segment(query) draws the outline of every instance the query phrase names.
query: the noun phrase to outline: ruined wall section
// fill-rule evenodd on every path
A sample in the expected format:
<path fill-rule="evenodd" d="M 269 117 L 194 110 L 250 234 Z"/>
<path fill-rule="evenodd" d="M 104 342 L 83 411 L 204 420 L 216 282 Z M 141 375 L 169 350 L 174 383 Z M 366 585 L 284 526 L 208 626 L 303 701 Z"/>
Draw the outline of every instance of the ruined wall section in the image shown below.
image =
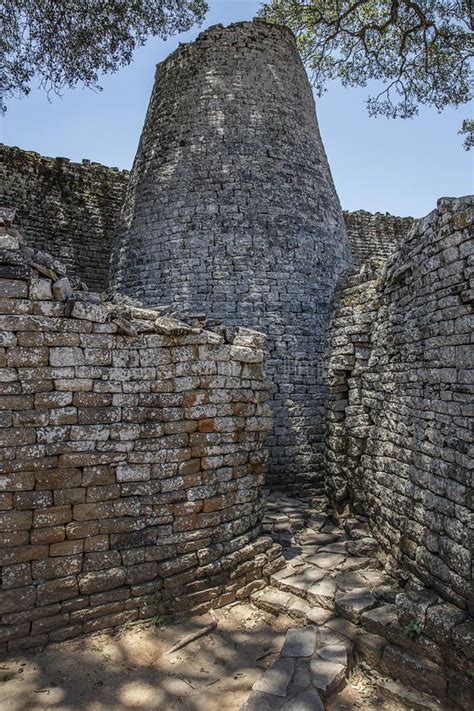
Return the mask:
<path fill-rule="evenodd" d="M 262 490 L 267 457 L 262 445 L 272 421 L 263 372 L 266 347 L 263 335 L 240 328 L 230 343 L 222 335 L 197 328 L 150 310 L 101 302 L 92 292 L 74 292 L 60 264 L 21 246 L 17 234 L 0 230 L 0 537 L 0 651 L 21 649 L 157 615 L 223 605 L 264 586 L 267 576 L 281 567 L 280 548 L 261 534 Z"/>
<path fill-rule="evenodd" d="M 15 224 L 33 247 L 48 252 L 65 264 L 70 275 L 78 275 L 91 289 L 102 290 L 107 289 L 111 239 L 114 231 L 128 179 L 128 172 L 84 160 L 81 164 L 72 162 L 65 158 L 47 158 L 35 153 L 0 144 L 0 206 L 16 209 Z"/>
<path fill-rule="evenodd" d="M 359 210 L 354 212 L 344 211 L 344 219 L 349 240 L 351 245 L 354 265 L 358 269 L 371 258 L 387 258 L 395 249 L 400 241 L 408 232 L 414 222 L 414 218 L 393 216 L 388 213 L 383 214 L 378 212 L 374 214 L 364 210 Z"/>
<path fill-rule="evenodd" d="M 326 451 L 327 483 L 330 497 L 342 511 L 347 504 L 367 517 L 390 562 L 409 572 L 461 608 L 466 608 L 472 594 L 472 542 L 469 538 L 469 521 L 472 514 L 472 459 L 468 458 L 471 441 L 473 374 L 472 349 L 472 253 L 473 198 L 440 199 L 438 209 L 416 224 L 385 265 L 366 267 L 337 292 L 328 339 L 328 382 L 330 390 L 327 418 Z"/>

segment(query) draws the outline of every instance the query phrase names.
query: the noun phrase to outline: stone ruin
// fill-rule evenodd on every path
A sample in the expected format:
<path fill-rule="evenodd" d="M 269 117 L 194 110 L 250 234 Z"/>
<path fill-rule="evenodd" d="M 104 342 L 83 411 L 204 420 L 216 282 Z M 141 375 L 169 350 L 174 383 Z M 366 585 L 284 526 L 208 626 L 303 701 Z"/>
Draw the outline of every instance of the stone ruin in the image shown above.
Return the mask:
<path fill-rule="evenodd" d="M 264 609 L 289 611 L 311 626 L 304 638 L 291 634 L 274 671 L 289 676 L 282 694 L 272 691 L 271 672 L 252 692 L 247 709 L 277 708 L 304 693 L 314 708 L 345 681 L 354 642 L 357 657 L 441 700 L 446 708 L 470 708 L 472 672 L 472 552 L 468 527 L 472 509 L 468 424 L 472 408 L 472 198 L 442 199 L 432 214 L 420 221 L 341 211 L 318 130 L 312 93 L 290 31 L 256 21 L 211 28 L 161 63 L 131 176 L 95 165 L 59 163 L 4 147 L 6 183 L 0 229 L 1 382 L 0 547 L 0 650 L 14 651 L 157 615 L 203 610 L 248 597 Z M 295 666 L 309 644 L 313 685 L 301 691 L 294 680 Z M 305 496 L 295 514 L 292 499 L 273 499 L 265 518 L 264 485 Z M 12 226 L 12 208 L 17 208 L 29 245 Z M 94 288 L 109 287 L 108 295 L 89 291 L 83 282 L 89 273 Z M 53 211 L 58 212 L 54 241 L 49 228 Z M 110 280 L 103 276 L 110 256 Z M 14 203 L 22 195 L 29 208 Z"/>

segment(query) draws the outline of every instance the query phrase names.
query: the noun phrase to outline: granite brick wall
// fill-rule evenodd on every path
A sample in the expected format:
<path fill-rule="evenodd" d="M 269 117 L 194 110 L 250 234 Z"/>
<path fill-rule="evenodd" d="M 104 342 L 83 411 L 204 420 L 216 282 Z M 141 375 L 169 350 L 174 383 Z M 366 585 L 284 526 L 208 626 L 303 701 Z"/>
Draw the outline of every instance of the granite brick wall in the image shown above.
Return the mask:
<path fill-rule="evenodd" d="M 388 213 L 372 213 L 362 210 L 352 212 L 344 211 L 344 219 L 349 240 L 351 245 L 354 265 L 358 269 L 367 261 L 372 258 L 386 258 L 394 251 L 400 241 L 407 233 L 414 222 L 414 218 L 393 216 Z"/>
<path fill-rule="evenodd" d="M 79 277 L 92 289 L 102 290 L 107 288 L 111 238 L 114 230 L 128 178 L 128 172 L 108 167 L 85 160 L 80 164 L 71 162 L 66 158 L 47 158 L 36 153 L 0 144 L 0 207 L 16 208 L 15 223 L 22 233 L 35 248 L 52 254 L 66 265 L 69 274 Z"/>
<path fill-rule="evenodd" d="M 152 616 L 217 606 L 245 597 L 265 584 L 266 577 L 281 565 L 279 547 L 261 533 L 262 489 L 267 457 L 262 445 L 272 422 L 263 370 L 266 351 L 264 335 L 240 328 L 230 338 L 176 320 L 160 312 L 100 300 L 95 293 L 73 290 L 61 263 L 24 246 L 15 230 L 0 229 L 0 652 L 38 645 Z"/>
<path fill-rule="evenodd" d="M 324 393 L 320 367 L 324 346 L 324 329 L 332 292 L 339 275 L 350 263 L 350 251 L 340 207 L 317 126 L 313 95 L 292 34 L 284 28 L 258 21 L 208 29 L 192 44 L 182 46 L 157 68 L 156 80 L 129 184 L 112 257 L 112 288 L 138 298 L 150 307 L 166 302 L 186 312 L 203 312 L 226 323 L 256 328 L 269 334 L 268 375 L 272 383 L 275 426 L 269 438 L 270 456 L 269 482 L 290 488 L 321 487 Z"/>
<path fill-rule="evenodd" d="M 327 418 L 326 451 L 327 485 L 331 500 L 341 512 L 348 506 L 365 515 L 385 551 L 389 563 L 399 566 L 461 608 L 472 607 L 472 542 L 469 523 L 472 518 L 472 459 L 468 456 L 472 440 L 473 361 L 472 356 L 472 287 L 473 247 L 472 232 L 474 199 L 439 199 L 437 210 L 415 224 L 388 261 L 365 265 L 360 274 L 347 280 L 337 292 L 328 338 L 328 383 L 330 390 Z"/>
<path fill-rule="evenodd" d="M 111 240 L 124 197 L 130 173 L 85 160 L 81 163 L 74 163 L 65 158 L 46 158 L 36 153 L 0 144 L 0 206 L 17 209 L 15 224 L 32 246 L 56 256 L 67 265 L 69 274 L 76 274 L 93 289 L 104 289 L 108 288 Z M 358 210 L 354 212 L 344 211 L 343 216 L 352 250 L 354 264 L 357 268 L 372 257 L 387 257 L 413 222 L 413 218 Z M 73 234 L 80 234 L 80 239 L 73 238 Z"/>

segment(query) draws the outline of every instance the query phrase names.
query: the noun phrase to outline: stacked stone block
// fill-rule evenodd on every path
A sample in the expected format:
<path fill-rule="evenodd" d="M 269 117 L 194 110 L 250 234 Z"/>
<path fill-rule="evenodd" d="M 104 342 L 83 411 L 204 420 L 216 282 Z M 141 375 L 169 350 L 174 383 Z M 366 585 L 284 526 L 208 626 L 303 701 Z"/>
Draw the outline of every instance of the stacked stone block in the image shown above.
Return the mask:
<path fill-rule="evenodd" d="M 341 511 L 349 501 L 354 510 L 366 515 L 391 564 L 398 565 L 460 608 L 472 610 L 472 543 L 468 526 L 472 515 L 472 460 L 468 454 L 472 439 L 472 332 L 473 198 L 439 199 L 437 209 L 414 226 L 385 265 L 366 265 L 358 276 L 351 278 L 337 293 L 328 339 L 328 381 L 330 392 L 327 419 L 326 450 L 327 485 L 331 499 Z"/>
<path fill-rule="evenodd" d="M 261 533 L 262 487 L 267 458 L 262 444 L 271 424 L 267 385 L 264 379 L 265 337 L 255 332 L 239 328 L 231 342 L 222 335 L 183 323 L 155 311 L 103 302 L 93 293 L 73 290 L 62 265 L 53 258 L 24 246 L 15 230 L 0 228 L 0 456 L 0 651 L 35 646 L 143 618 L 221 605 L 250 595 L 279 564 L 279 547 Z"/>

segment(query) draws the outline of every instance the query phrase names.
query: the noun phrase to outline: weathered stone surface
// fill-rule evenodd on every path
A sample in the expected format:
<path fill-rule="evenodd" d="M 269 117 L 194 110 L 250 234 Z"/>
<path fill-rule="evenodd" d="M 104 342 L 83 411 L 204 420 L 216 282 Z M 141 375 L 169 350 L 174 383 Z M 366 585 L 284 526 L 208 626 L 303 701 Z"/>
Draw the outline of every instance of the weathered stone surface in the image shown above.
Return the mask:
<path fill-rule="evenodd" d="M 326 464 L 328 493 L 333 504 L 341 512 L 349 502 L 358 513 L 364 515 L 376 540 L 366 535 L 346 545 L 351 555 L 376 555 L 378 543 L 390 562 L 409 570 L 421 583 L 465 611 L 472 593 L 471 555 L 467 532 L 470 467 L 466 443 L 470 440 L 471 362 L 469 335 L 472 325 L 469 278 L 466 261 L 472 253 L 472 196 L 460 198 L 442 198 L 434 211 L 422 220 L 416 221 L 385 263 L 373 261 L 343 283 L 335 296 L 332 320 L 327 334 L 328 350 L 326 356 L 329 397 L 326 418 Z M 374 588 L 376 595 L 393 603 L 395 590 Z M 429 605 L 420 604 L 416 613 L 423 624 L 433 598 Z M 408 601 L 402 616 L 414 619 L 415 607 Z"/>
<path fill-rule="evenodd" d="M 314 656 L 310 661 L 311 682 L 324 697 L 328 696 L 344 685 L 346 669 L 344 665 L 323 659 L 318 656 Z"/>
<path fill-rule="evenodd" d="M 333 610 L 335 606 L 334 599 L 336 591 L 336 586 L 334 580 L 330 577 L 326 575 L 326 576 L 311 586 L 308 591 L 308 599 L 311 603 L 329 610 Z"/>
<path fill-rule="evenodd" d="M 466 612 L 460 610 L 453 605 L 448 603 L 430 606 L 426 612 L 426 617 L 424 627 L 424 633 L 430 637 L 437 643 L 443 645 L 449 645 L 452 641 L 453 631 L 457 626 L 465 621 L 466 617 Z M 466 645 L 468 647 L 474 644 L 474 633 L 471 638 L 471 642 Z"/>
<path fill-rule="evenodd" d="M 312 603 L 307 613 L 307 619 L 311 622 L 317 625 L 324 625 L 333 616 L 333 611 L 316 605 Z"/>
<path fill-rule="evenodd" d="M 343 645 L 332 644 L 334 645 L 326 645 L 320 648 L 318 648 L 317 653 L 321 658 L 331 662 L 337 663 L 347 667 L 348 661 L 347 648 Z"/>
<path fill-rule="evenodd" d="M 448 698 L 452 701 L 464 711 L 471 711 L 472 705 L 472 700 L 474 696 L 474 681 L 471 674 L 464 674 L 454 672 L 448 668 L 447 672 L 448 684 Z"/>
<path fill-rule="evenodd" d="M 57 281 L 53 283 L 52 288 L 52 292 L 55 299 L 59 301 L 65 301 L 73 298 L 74 292 L 68 277 L 63 277 Z"/>
<path fill-rule="evenodd" d="M 376 634 L 383 635 L 385 627 L 398 619 L 396 605 L 388 604 L 363 612 L 360 617 L 360 624 L 369 632 Z"/>
<path fill-rule="evenodd" d="M 474 658 L 474 621 L 470 620 L 469 621 L 455 626 L 452 631 L 452 637 L 455 647 L 459 649 L 468 659 L 473 660 Z"/>
<path fill-rule="evenodd" d="M 384 697 L 399 704 L 402 704 L 416 711 L 439 711 L 440 707 L 439 701 L 434 697 L 405 686 L 394 680 L 382 679 L 377 680 L 377 686 Z"/>
<path fill-rule="evenodd" d="M 414 221 L 412 217 L 395 217 L 386 213 L 379 213 L 373 214 L 364 210 L 358 210 L 354 212 L 343 211 L 347 231 L 353 254 L 354 266 L 359 269 L 371 258 L 387 258 L 396 247 L 398 243 L 410 229 Z"/>
<path fill-rule="evenodd" d="M 278 589 L 270 586 L 252 595 L 252 600 L 258 607 L 274 614 L 278 614 L 287 611 L 290 605 L 291 597 L 290 593 Z"/>
<path fill-rule="evenodd" d="M 252 690 L 261 692 L 285 698 L 288 686 L 293 676 L 294 670 L 294 660 L 291 658 L 280 658 L 275 661 L 253 685 Z"/>
<path fill-rule="evenodd" d="M 324 579 L 326 575 L 325 571 L 315 566 L 308 566 L 299 573 L 287 577 L 277 578 L 275 575 L 275 581 L 280 589 L 293 593 L 306 595 L 313 587 L 315 583 Z"/>
<path fill-rule="evenodd" d="M 355 649 L 358 657 L 362 658 L 365 661 L 371 666 L 376 668 L 380 666 L 383 651 L 388 641 L 383 637 L 375 634 L 364 632 L 356 636 L 355 641 Z"/>
<path fill-rule="evenodd" d="M 63 261 L 72 274 L 78 275 L 93 288 L 106 290 L 111 237 L 118 215 L 128 177 L 127 172 L 84 161 L 78 164 L 63 158 L 46 158 L 35 153 L 2 145 L 0 164 L 0 205 L 12 204 L 19 208 L 14 222 L 30 243 L 37 249 L 44 250 Z M 18 237 L 4 235 L 4 249 L 17 249 Z M 43 199 L 46 192 L 49 199 Z"/>
<path fill-rule="evenodd" d="M 442 670 L 439 666 L 427 659 L 410 653 L 398 647 L 388 644 L 384 648 L 380 665 L 382 671 L 395 679 L 397 679 L 421 691 L 441 697 L 445 694 L 447 687 L 447 683 Z"/>
<path fill-rule="evenodd" d="M 334 571 L 344 560 L 344 556 L 337 553 L 327 552 L 318 552 L 317 557 L 314 557 L 313 562 L 317 563 L 318 566 L 325 569 L 330 571 Z"/>
<path fill-rule="evenodd" d="M 356 588 L 348 592 L 341 595 L 336 595 L 335 606 L 337 611 L 343 616 L 354 622 L 357 622 L 363 612 L 375 606 L 377 602 L 376 599 L 367 588 Z"/>
<path fill-rule="evenodd" d="M 311 625 L 310 627 L 298 628 L 288 630 L 281 653 L 281 657 L 309 657 L 313 655 L 315 649 L 317 638 L 317 628 Z"/>
<path fill-rule="evenodd" d="M 257 691 L 251 691 L 251 692 L 246 702 L 240 707 L 239 711 L 273 711 L 280 707 L 279 699 L 273 695 Z"/>
<path fill-rule="evenodd" d="M 361 631 L 359 627 L 351 622 L 345 618 L 343 618 L 338 615 L 335 615 L 325 623 L 325 628 L 331 630 L 347 639 L 352 641 L 356 636 Z"/>

